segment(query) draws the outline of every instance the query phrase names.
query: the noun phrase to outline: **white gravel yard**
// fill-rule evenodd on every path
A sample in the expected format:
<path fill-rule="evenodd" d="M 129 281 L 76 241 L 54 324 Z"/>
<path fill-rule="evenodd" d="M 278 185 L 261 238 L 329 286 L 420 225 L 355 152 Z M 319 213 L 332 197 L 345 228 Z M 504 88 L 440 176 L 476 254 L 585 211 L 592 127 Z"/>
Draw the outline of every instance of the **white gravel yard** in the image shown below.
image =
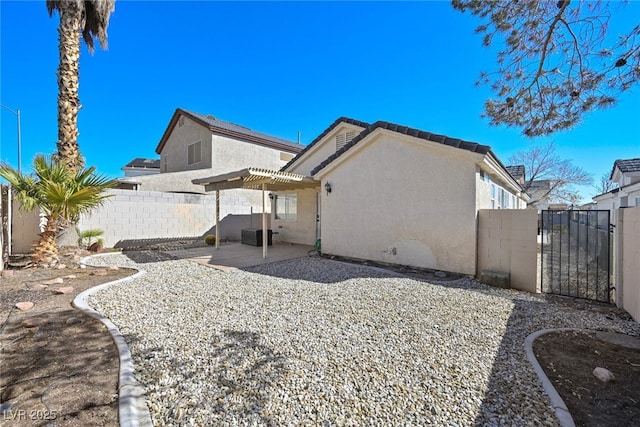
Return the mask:
<path fill-rule="evenodd" d="M 579 310 L 522 292 L 491 288 L 466 279 L 439 285 L 408 278 L 401 278 L 365 267 L 315 258 L 303 258 L 254 267 L 243 271 L 221 272 L 182 259 L 137 264 L 120 254 L 95 258 L 91 262 L 105 265 L 134 266 L 148 271 L 146 276 L 102 290 L 89 300 L 92 307 L 112 320 L 129 344 L 136 368 L 136 377 L 147 390 L 147 402 L 155 425 L 458 425 L 558 425 L 549 402 L 525 355 L 523 344 L 527 335 L 539 329 L 558 327 L 582 327 L 640 335 L 639 324 L 594 310 Z"/>

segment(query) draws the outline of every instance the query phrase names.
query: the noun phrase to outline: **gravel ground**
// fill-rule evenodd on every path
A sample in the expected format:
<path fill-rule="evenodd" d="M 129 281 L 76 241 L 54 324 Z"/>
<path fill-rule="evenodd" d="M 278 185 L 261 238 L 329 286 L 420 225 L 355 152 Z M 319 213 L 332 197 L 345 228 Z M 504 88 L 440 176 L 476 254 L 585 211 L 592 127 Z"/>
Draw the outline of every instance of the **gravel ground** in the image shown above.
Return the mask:
<path fill-rule="evenodd" d="M 524 354 L 524 337 L 539 329 L 557 327 L 581 327 L 640 335 L 640 326 L 626 317 L 607 314 L 607 310 L 578 310 L 567 305 L 550 302 L 539 296 L 484 286 L 468 278 L 440 284 L 395 277 L 377 270 L 315 258 L 303 258 L 224 273 L 180 259 L 137 264 L 149 273 L 143 277 L 99 292 L 90 302 L 95 309 L 111 319 L 125 336 L 133 356 L 138 380 L 145 386 L 151 415 L 156 425 L 393 425 L 557 425 L 551 406 Z M 105 265 L 136 266 L 131 259 L 121 254 L 91 260 Z"/>

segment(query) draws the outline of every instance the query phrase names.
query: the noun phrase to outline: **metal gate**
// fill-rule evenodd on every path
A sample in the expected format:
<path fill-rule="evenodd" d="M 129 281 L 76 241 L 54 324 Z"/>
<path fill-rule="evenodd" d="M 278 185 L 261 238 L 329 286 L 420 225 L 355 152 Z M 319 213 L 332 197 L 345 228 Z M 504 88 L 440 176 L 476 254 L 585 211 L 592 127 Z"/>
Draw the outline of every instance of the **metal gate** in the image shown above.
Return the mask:
<path fill-rule="evenodd" d="M 546 210 L 541 213 L 540 228 L 541 250 L 541 288 L 543 292 L 606 302 L 611 302 L 611 240 L 610 211 L 600 210 L 579 211 L 575 210 Z"/>

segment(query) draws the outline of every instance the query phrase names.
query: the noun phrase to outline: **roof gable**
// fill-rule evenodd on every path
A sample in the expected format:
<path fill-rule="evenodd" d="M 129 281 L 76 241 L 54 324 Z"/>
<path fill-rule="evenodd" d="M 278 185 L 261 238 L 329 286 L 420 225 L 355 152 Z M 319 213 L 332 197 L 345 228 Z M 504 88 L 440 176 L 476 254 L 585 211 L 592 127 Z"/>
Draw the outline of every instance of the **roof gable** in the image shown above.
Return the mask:
<path fill-rule="evenodd" d="M 291 141 L 261 133 L 233 123 L 217 119 L 212 116 L 208 116 L 178 108 L 177 107 L 155 151 L 159 154 L 161 152 L 179 120 L 180 116 L 184 116 L 205 127 L 212 133 L 233 137 L 244 141 L 261 145 L 294 153 L 298 153 L 302 150 L 302 146 Z"/>
<path fill-rule="evenodd" d="M 514 165 L 510 166 L 505 167 L 507 171 L 517 182 L 521 179 L 525 180 L 525 166 L 523 165 Z"/>
<path fill-rule="evenodd" d="M 633 159 L 618 159 L 614 162 L 614 166 L 611 174 L 610 179 L 612 178 L 616 168 L 622 173 L 640 172 L 640 158 L 635 158 Z"/>
<path fill-rule="evenodd" d="M 281 171 L 285 171 L 296 163 L 308 152 L 337 127 L 342 124 L 349 124 L 357 126 L 366 129 L 370 124 L 365 122 L 343 116 L 337 119 L 319 135 L 292 159 L 286 164 L 281 168 Z"/>
<path fill-rule="evenodd" d="M 445 145 L 482 154 L 489 154 L 493 156 L 502 167 L 506 169 L 492 152 L 490 147 L 488 146 L 449 137 L 444 135 L 434 134 L 405 126 L 399 125 L 384 121 L 378 121 L 368 127 L 351 141 L 341 149 L 321 163 L 311 171 L 311 175 L 315 175 L 334 161 L 377 129 L 383 129 Z"/>

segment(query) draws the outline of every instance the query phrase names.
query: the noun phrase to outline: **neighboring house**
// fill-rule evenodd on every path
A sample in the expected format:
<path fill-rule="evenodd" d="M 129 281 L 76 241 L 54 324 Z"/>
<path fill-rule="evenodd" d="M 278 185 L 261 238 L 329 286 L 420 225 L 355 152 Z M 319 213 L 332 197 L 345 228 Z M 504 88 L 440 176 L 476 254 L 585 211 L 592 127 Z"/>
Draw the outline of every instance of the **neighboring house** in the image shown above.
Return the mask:
<path fill-rule="evenodd" d="M 597 206 L 597 209 L 614 211 L 615 209 L 627 207 L 640 207 L 640 158 L 632 159 L 619 159 L 614 162 L 613 168 L 609 179 L 619 187 L 608 192 L 595 196 L 593 199 Z M 615 222 L 613 218 L 611 222 Z"/>
<path fill-rule="evenodd" d="M 193 179 L 230 172 L 249 164 L 262 168 L 279 169 L 301 151 L 303 146 L 284 139 L 264 134 L 236 124 L 221 120 L 209 115 L 204 115 L 177 108 L 171 118 L 155 150 L 160 157 L 159 173 L 151 175 L 127 176 L 118 180 L 117 188 L 153 192 L 190 193 L 203 193 L 202 186 L 192 184 Z M 259 193 L 247 190 L 234 190 L 225 192 L 222 196 L 220 207 L 220 215 L 225 218 L 223 232 L 217 236 L 223 239 L 240 240 L 241 229 L 257 225 L 255 215 L 262 212 L 263 204 Z M 211 224 L 215 223 L 215 218 L 211 217 Z M 209 232 L 219 234 L 212 228 Z M 149 195 L 149 200 L 156 196 Z"/>
<path fill-rule="evenodd" d="M 550 180 L 536 180 L 528 182 L 526 178 L 526 170 L 524 165 L 515 165 L 513 166 L 506 166 L 507 170 L 511 175 L 523 188 L 529 196 L 528 207 L 537 209 L 539 211 L 553 209 L 560 210 L 569 209 L 566 203 L 552 203 L 549 196 L 552 191 L 554 181 Z"/>
<path fill-rule="evenodd" d="M 526 177 L 525 170 L 525 166 L 523 165 L 515 165 L 511 166 L 506 166 L 506 169 L 515 180 L 521 185 L 525 184 Z"/>
<path fill-rule="evenodd" d="M 210 115 L 204 115 L 177 108 L 174 113 L 155 150 L 160 156 L 160 173 L 154 175 L 136 176 L 132 179 L 120 178 L 121 183 L 136 182 L 138 190 L 155 191 L 202 193 L 202 187 L 191 183 L 192 179 L 215 174 L 221 174 L 241 168 L 249 164 L 262 168 L 278 169 L 302 150 L 303 146 L 287 140 L 257 132 L 242 126 L 218 119 Z"/>
<path fill-rule="evenodd" d="M 528 197 L 488 146 L 430 133 L 381 121 L 371 124 L 347 118 L 339 118 L 298 155 L 283 167 L 269 184 L 273 190 L 271 223 L 278 240 L 311 245 L 320 237 L 322 252 L 326 254 L 463 273 L 472 275 L 476 273 L 477 211 L 494 207 L 525 208 Z M 248 181 L 259 177 L 250 176 L 252 170 L 246 169 L 235 174 L 205 178 L 196 181 L 209 191 L 227 188 L 241 176 Z M 297 174 L 299 183 L 312 188 L 285 187 L 288 175 Z"/>
<path fill-rule="evenodd" d="M 160 159 L 155 159 L 135 158 L 120 169 L 125 173 L 125 177 L 132 177 L 146 175 L 150 175 L 160 173 Z"/>

